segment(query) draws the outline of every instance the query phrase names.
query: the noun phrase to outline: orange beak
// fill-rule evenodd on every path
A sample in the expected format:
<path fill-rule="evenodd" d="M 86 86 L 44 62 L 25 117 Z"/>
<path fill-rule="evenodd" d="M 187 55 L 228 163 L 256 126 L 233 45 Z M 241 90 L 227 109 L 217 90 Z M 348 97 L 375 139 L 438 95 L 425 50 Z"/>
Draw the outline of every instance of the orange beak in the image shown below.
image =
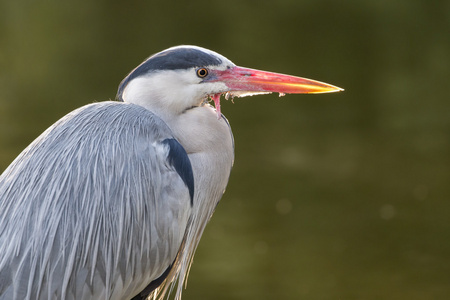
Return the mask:
<path fill-rule="evenodd" d="M 212 70 L 214 81 L 222 81 L 229 88 L 227 95 L 240 97 L 277 92 L 282 96 L 287 93 L 304 94 L 310 94 L 327 93 L 343 91 L 343 89 L 326 83 L 310 79 L 282 74 L 235 66 L 229 69 L 223 70 Z M 219 118 L 221 117 L 220 108 L 220 93 L 210 97 L 214 100 L 217 113 Z"/>
<path fill-rule="evenodd" d="M 287 93 L 326 93 L 343 91 L 343 89 L 329 84 L 309 79 L 282 74 L 240 67 L 237 66 L 223 71 L 216 71 L 219 80 L 225 83 L 232 93 L 238 96 L 247 93 L 252 94 L 276 92 L 284 94 Z"/>

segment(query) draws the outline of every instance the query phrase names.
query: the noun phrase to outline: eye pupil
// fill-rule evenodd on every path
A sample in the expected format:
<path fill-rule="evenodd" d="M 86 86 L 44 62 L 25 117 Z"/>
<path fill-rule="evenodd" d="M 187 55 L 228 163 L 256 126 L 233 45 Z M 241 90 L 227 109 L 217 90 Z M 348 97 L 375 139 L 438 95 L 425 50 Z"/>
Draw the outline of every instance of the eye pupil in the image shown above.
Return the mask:
<path fill-rule="evenodd" d="M 204 68 L 201 68 L 197 70 L 197 75 L 202 78 L 207 76 L 208 74 L 208 70 Z"/>

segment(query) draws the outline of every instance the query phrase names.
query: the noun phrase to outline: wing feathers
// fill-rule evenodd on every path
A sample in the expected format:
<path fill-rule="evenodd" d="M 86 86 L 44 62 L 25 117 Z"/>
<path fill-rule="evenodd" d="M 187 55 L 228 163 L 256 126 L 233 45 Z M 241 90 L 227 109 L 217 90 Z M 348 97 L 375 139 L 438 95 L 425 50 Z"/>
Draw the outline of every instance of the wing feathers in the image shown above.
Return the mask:
<path fill-rule="evenodd" d="M 113 102 L 103 102 L 85 106 L 65 116 L 46 131 L 24 150 L 0 177 L 0 299 L 120 299 L 134 296 L 162 274 L 174 260 L 181 244 L 189 215 L 193 189 L 192 168 L 190 175 L 187 167 L 189 160 L 182 159 L 183 167 L 180 171 L 178 158 L 171 155 L 174 150 L 179 155 L 184 149 L 175 141 L 168 127 L 152 113 L 136 105 Z"/>

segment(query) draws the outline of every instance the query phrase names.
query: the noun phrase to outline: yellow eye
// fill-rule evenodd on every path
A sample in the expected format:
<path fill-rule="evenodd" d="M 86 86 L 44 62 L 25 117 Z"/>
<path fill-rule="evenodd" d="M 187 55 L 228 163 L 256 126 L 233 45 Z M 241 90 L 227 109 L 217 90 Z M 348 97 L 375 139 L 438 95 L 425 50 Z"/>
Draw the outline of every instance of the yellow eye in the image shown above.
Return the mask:
<path fill-rule="evenodd" d="M 198 69 L 197 70 L 197 75 L 198 77 L 203 78 L 207 76 L 208 74 L 208 70 L 205 68 L 200 68 Z"/>

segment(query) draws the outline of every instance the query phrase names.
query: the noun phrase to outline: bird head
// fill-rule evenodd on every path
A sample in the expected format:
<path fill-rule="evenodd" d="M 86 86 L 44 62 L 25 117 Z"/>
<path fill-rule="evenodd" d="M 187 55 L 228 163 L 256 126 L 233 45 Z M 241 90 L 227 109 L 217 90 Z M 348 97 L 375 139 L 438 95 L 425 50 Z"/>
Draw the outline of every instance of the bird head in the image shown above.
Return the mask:
<path fill-rule="evenodd" d="M 220 96 L 224 93 L 226 98 L 233 97 L 241 97 L 276 92 L 282 95 L 289 93 L 325 93 L 342 91 L 343 89 L 329 84 L 309 79 L 237 66 L 225 57 L 211 50 L 195 46 L 176 46 L 152 55 L 132 71 L 120 84 L 117 95 L 117 100 L 138 104 L 163 114 L 180 114 L 191 108 L 204 105 L 209 97 L 214 100 L 217 113 L 220 118 Z"/>

